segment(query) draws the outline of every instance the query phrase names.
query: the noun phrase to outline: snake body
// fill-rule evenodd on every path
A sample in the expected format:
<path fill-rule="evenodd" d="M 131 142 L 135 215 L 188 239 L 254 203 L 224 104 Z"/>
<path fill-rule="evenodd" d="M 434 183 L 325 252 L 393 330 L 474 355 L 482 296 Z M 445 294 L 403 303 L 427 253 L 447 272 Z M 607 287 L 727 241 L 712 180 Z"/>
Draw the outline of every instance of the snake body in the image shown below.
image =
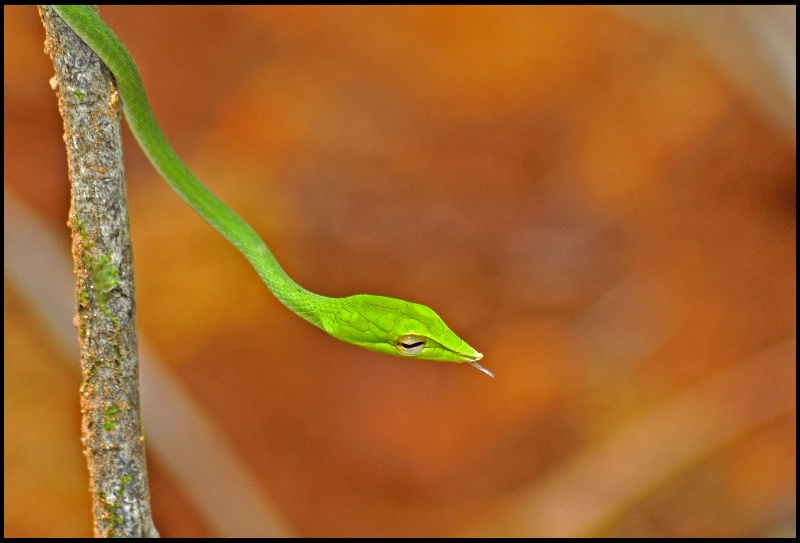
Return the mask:
<path fill-rule="evenodd" d="M 174 151 L 158 124 L 150 107 L 138 69 L 128 49 L 90 6 L 61 5 L 53 7 L 67 25 L 97 54 L 114 75 L 128 124 L 145 155 L 164 179 L 195 211 L 225 237 L 247 258 L 274 296 L 294 313 L 338 339 L 376 352 L 419 359 L 469 364 L 493 377 L 492 373 L 476 363 L 483 356 L 457 336 L 432 309 L 427 306 L 389 297 L 363 294 L 340 298 L 322 296 L 304 289 L 287 275 L 264 242 L 249 225 L 199 181 Z"/>

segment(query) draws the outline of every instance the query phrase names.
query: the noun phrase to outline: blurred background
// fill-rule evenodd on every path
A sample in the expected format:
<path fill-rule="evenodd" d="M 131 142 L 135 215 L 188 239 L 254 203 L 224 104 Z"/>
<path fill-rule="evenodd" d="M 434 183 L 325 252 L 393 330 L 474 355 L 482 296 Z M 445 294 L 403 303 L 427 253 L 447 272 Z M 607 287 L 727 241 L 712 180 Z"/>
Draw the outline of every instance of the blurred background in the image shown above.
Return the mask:
<path fill-rule="evenodd" d="M 794 6 L 676 8 L 510 7 L 108 7 L 100 12 L 137 59 L 157 118 L 177 151 L 203 181 L 260 232 L 290 275 L 314 292 L 334 296 L 366 292 L 406 298 L 431 306 L 484 357 L 494 381 L 469 367 L 386 357 L 337 342 L 292 314 L 274 300 L 242 256 L 188 208 L 153 171 L 125 129 L 150 484 L 156 524 L 163 536 L 266 535 L 335 536 L 795 536 L 796 508 L 796 10 Z M 91 536 L 88 476 L 80 445 L 79 378 L 68 228 L 69 191 L 60 119 L 36 8 L 4 6 L 4 536 Z"/>

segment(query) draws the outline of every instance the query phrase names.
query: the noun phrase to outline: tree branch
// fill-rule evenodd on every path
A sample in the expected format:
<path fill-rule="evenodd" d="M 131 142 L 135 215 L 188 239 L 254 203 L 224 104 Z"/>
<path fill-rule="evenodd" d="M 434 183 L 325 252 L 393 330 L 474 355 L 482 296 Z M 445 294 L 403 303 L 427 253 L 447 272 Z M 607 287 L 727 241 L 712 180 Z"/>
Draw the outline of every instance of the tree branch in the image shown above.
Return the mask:
<path fill-rule="evenodd" d="M 159 536 L 152 521 L 140 411 L 137 340 L 135 320 L 135 295 L 124 169 L 120 133 L 121 104 L 110 73 L 94 53 L 63 22 L 51 8 L 41 5 L 40 12 L 47 34 L 45 46 L 53 61 L 56 74 L 50 83 L 56 92 L 62 117 L 72 191 L 68 225 L 71 229 L 74 267 L 77 278 L 77 312 L 74 321 L 79 337 L 83 381 L 81 387 L 82 441 L 90 475 L 90 488 L 92 492 L 95 536 Z"/>

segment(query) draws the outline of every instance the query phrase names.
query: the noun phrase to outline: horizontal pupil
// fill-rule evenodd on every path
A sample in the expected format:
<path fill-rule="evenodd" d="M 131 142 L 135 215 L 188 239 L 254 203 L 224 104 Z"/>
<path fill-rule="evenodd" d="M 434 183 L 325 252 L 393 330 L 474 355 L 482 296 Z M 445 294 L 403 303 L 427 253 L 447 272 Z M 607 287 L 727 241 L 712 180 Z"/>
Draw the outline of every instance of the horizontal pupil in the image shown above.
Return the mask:
<path fill-rule="evenodd" d="M 419 341 L 421 342 L 411 343 L 413 344 L 406 343 L 402 343 L 402 345 L 406 348 L 413 348 L 424 344 L 424 342 Z"/>

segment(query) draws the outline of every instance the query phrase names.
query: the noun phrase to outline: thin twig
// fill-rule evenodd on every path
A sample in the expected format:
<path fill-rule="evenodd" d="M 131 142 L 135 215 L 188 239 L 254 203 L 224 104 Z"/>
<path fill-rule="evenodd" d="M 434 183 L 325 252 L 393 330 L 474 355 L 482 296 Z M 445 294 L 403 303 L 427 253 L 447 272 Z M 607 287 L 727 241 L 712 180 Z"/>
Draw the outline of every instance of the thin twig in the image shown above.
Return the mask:
<path fill-rule="evenodd" d="M 79 336 L 83 382 L 81 387 L 82 439 L 90 475 L 95 536 L 158 536 L 152 521 L 140 411 L 137 343 L 132 255 L 120 130 L 121 106 L 111 75 L 92 51 L 60 19 L 50 7 L 41 6 L 40 13 L 47 33 L 46 48 L 54 63 L 56 74 L 52 81 L 65 127 L 64 139 L 67 150 L 72 193 L 69 220 L 73 240 L 72 249 L 77 285 L 77 311 L 74 322 Z"/>

